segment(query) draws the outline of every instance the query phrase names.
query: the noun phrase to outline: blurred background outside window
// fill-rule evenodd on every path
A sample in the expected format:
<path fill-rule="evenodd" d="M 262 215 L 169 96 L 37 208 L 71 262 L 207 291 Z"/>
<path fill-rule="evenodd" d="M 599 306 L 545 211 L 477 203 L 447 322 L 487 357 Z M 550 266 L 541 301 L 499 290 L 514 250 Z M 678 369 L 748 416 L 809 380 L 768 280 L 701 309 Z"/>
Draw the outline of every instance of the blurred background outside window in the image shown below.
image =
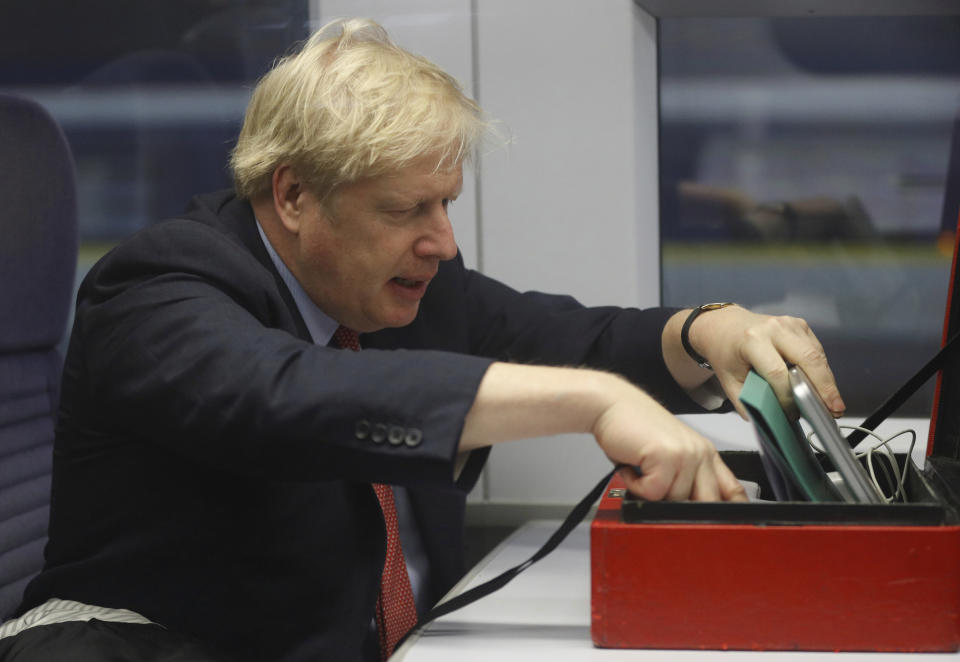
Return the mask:
<path fill-rule="evenodd" d="M 659 21 L 662 296 L 665 305 L 689 306 L 716 300 L 734 300 L 759 311 L 805 316 L 824 344 L 851 414 L 867 414 L 936 352 L 940 343 L 958 210 L 956 170 L 949 188 L 947 176 L 960 101 L 960 17 L 902 17 L 663 19 Z M 932 382 L 898 413 L 905 416 L 929 416 L 933 395 Z"/>
<path fill-rule="evenodd" d="M 277 58 L 308 34 L 308 0 L 166 0 L 157 3 L 140 0 L 93 0 L 71 3 L 58 0 L 33 0 L 20 3 L 6 3 L 0 11 L 0 91 L 23 94 L 42 103 L 62 126 L 76 160 L 81 241 L 80 268 L 82 272 L 112 244 L 142 227 L 181 212 L 193 194 L 231 186 L 226 161 L 237 135 L 252 86 Z"/>

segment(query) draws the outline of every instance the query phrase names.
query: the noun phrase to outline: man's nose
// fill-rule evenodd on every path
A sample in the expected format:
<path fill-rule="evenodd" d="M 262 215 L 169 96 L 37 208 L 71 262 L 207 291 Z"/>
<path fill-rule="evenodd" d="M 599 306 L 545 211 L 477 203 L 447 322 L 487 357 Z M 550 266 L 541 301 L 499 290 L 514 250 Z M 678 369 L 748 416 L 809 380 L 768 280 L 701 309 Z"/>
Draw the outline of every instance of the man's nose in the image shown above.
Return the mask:
<path fill-rule="evenodd" d="M 421 238 L 419 238 L 415 246 L 415 253 L 421 257 L 436 257 L 442 260 L 451 260 L 457 255 L 457 247 L 451 222 L 445 208 L 439 206 L 431 215 L 427 230 Z"/>

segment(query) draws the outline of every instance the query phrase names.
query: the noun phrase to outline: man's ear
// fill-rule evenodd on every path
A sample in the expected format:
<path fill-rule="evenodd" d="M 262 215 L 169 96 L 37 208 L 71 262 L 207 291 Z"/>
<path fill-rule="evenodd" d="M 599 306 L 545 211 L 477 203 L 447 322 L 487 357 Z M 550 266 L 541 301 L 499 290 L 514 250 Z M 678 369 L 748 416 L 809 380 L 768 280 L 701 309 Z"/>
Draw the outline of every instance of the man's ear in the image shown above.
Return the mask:
<path fill-rule="evenodd" d="M 272 178 L 273 206 L 285 229 L 292 234 L 298 234 L 303 219 L 305 208 L 303 195 L 305 191 L 301 181 L 292 167 L 286 164 L 282 164 L 274 170 Z"/>

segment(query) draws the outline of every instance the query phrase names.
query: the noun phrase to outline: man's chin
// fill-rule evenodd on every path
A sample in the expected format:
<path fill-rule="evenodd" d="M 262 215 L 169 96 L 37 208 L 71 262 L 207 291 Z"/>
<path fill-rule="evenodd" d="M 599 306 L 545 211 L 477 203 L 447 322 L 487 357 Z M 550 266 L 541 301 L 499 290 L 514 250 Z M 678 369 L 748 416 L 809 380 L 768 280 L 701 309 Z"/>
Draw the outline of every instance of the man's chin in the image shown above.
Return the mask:
<path fill-rule="evenodd" d="M 393 311 L 383 319 L 383 328 L 401 328 L 409 325 L 416 319 L 420 305 L 418 304 L 412 307 L 412 310 L 407 307 L 400 311 Z"/>

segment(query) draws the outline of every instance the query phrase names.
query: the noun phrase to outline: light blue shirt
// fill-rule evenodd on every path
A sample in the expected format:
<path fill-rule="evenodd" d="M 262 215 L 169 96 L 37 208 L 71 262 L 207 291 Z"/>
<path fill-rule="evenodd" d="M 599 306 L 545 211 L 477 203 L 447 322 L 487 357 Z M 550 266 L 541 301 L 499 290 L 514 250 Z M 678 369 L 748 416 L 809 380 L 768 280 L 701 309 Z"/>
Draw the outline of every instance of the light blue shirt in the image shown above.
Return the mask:
<path fill-rule="evenodd" d="M 429 577 L 429 564 L 407 490 L 399 485 L 393 488 L 400 532 L 401 542 L 413 591 L 419 612 L 423 613 L 433 605 L 423 603 L 426 598 L 425 588 Z M 312 300 L 276 252 L 257 219 L 257 228 L 261 239 L 271 260 L 283 281 L 291 293 L 297 308 L 306 325 L 314 344 L 327 346 L 339 326 L 338 322 L 324 313 Z"/>

